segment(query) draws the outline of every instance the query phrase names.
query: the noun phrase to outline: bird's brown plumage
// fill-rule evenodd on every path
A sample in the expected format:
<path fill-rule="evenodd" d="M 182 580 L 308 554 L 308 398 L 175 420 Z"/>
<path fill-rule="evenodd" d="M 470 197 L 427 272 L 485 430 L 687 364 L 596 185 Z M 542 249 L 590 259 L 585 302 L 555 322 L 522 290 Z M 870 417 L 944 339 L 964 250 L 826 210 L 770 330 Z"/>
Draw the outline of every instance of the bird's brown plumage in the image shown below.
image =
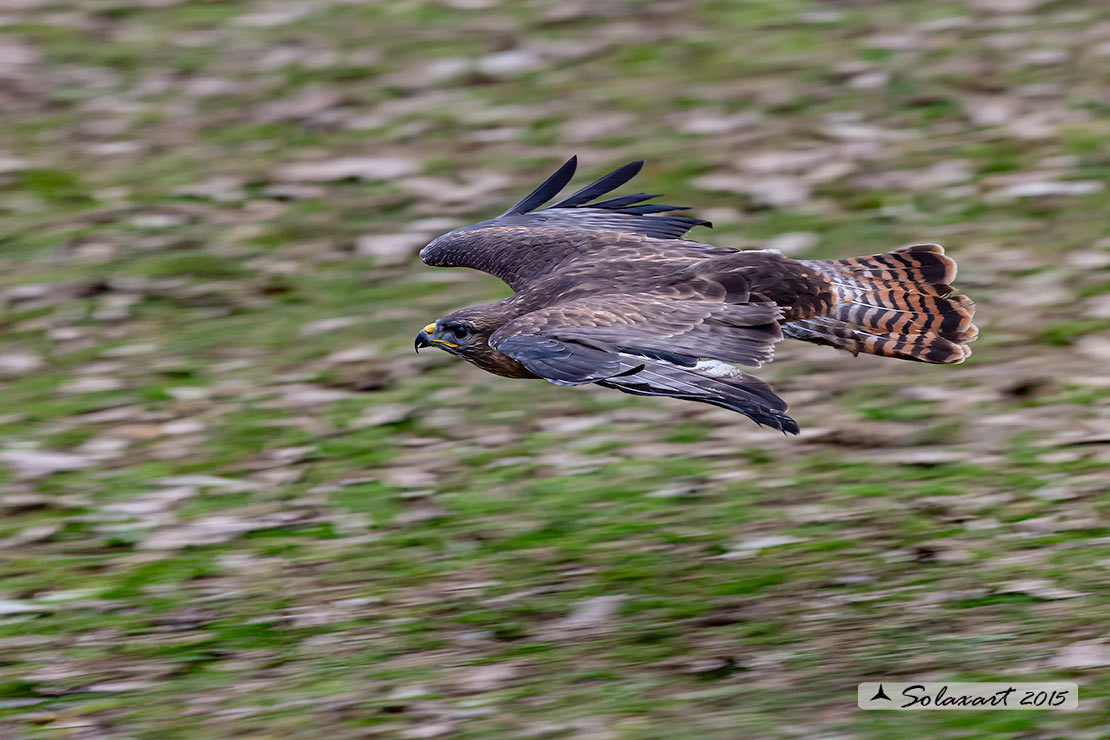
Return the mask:
<path fill-rule="evenodd" d="M 575 158 L 503 216 L 444 234 L 420 251 L 428 265 L 475 268 L 504 280 L 516 293 L 500 302 L 450 312 L 417 337 L 417 346 L 437 345 L 497 375 L 540 378 L 562 385 L 593 383 L 638 395 L 660 395 L 708 403 L 732 409 L 779 430 L 796 433 L 799 429 L 769 385 L 733 366 L 759 367 L 773 358 L 774 345 L 786 336 L 858 352 L 937 363 L 959 363 L 971 353 L 966 344 L 975 338 L 972 301 L 951 291 L 956 266 L 939 245 L 917 245 L 886 254 L 843 260 L 792 260 L 775 252 L 721 248 L 684 239 L 688 229 L 708 222 L 671 213 L 677 207 L 642 204 L 654 195 L 640 194 L 595 200 L 635 176 L 643 163 L 628 164 L 550 207 L 536 210 L 559 192 L 573 175 Z"/>

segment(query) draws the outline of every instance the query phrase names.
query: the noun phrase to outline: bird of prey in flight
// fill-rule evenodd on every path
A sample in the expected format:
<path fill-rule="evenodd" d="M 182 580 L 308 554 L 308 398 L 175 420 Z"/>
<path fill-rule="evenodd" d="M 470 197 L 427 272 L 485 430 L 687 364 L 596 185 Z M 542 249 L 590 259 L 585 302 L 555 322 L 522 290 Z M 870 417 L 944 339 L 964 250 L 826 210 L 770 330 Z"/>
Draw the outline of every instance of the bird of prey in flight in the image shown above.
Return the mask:
<path fill-rule="evenodd" d="M 957 266 L 938 244 L 920 244 L 873 256 L 830 260 L 794 260 L 774 251 L 722 248 L 684 238 L 689 229 L 710 223 L 674 212 L 685 208 L 644 202 L 659 196 L 643 193 L 601 198 L 636 176 L 644 162 L 631 162 L 543 209 L 571 180 L 578 161 L 573 157 L 530 194 L 499 217 L 457 229 L 432 240 L 419 254 L 429 266 L 474 268 L 502 279 L 516 293 L 497 302 L 454 310 L 424 327 L 415 339 L 416 348 L 437 346 L 494 374 L 514 378 L 542 378 L 558 385 L 595 384 L 634 395 L 664 396 L 711 404 L 744 414 L 761 425 L 796 434 L 798 426 L 770 385 L 735 366 L 758 367 L 772 360 L 775 344 L 786 337 L 861 353 L 940 364 L 960 363 L 971 354 L 967 344 L 975 339 L 974 303 L 950 288 Z"/>

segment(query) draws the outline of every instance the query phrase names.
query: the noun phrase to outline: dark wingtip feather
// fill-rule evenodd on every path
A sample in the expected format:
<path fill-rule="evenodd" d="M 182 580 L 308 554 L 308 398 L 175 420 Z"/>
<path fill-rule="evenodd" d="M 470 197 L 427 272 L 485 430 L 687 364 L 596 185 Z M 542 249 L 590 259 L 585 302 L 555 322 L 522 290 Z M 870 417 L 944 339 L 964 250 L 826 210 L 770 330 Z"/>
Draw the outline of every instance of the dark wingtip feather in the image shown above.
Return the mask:
<path fill-rule="evenodd" d="M 605 200 L 592 203 L 589 207 L 613 209 L 622 208 L 635 205 L 644 201 L 650 200 L 660 196 L 660 194 L 638 193 L 624 196 L 613 197 Z"/>
<path fill-rule="evenodd" d="M 689 216 L 659 215 L 672 211 L 688 210 L 686 207 L 661 204 L 647 204 L 643 202 L 660 196 L 655 194 L 643 193 L 612 197 L 592 202 L 625 184 L 641 171 L 645 161 L 638 160 L 622 166 L 550 206 L 539 208 L 553 198 L 568 184 L 576 169 L 577 157 L 573 155 L 562 167 L 522 200 L 500 216 L 502 223 L 535 223 L 585 229 L 611 229 L 666 239 L 679 239 L 696 226 L 713 227 L 710 222 Z"/>
<path fill-rule="evenodd" d="M 607 174 L 564 199 L 553 205 L 552 208 L 568 208 L 582 205 L 625 184 L 639 173 L 645 163 L 642 159 L 627 164 Z"/>
<path fill-rule="evenodd" d="M 619 210 L 624 213 L 630 213 L 636 215 L 643 215 L 673 211 L 685 210 L 689 210 L 689 207 L 681 206 L 675 206 L 667 204 L 647 204 L 645 205 L 637 205 L 622 207 Z M 597 207 L 595 203 L 593 207 Z"/>
<path fill-rule="evenodd" d="M 560 168 L 518 203 L 501 215 L 521 214 L 529 212 L 542 205 L 554 197 L 570 182 L 577 168 L 577 155 L 572 155 Z"/>

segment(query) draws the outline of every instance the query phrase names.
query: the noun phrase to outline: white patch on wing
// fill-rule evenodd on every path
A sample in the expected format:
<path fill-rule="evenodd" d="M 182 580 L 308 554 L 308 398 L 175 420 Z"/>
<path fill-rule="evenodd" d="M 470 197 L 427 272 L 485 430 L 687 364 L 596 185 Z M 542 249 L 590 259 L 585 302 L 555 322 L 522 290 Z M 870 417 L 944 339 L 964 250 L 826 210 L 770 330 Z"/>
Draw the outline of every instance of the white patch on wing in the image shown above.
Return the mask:
<path fill-rule="evenodd" d="M 697 361 L 699 362 L 691 369 L 709 377 L 722 378 L 733 377 L 743 373 L 740 369 L 728 363 L 717 360 L 707 359 Z"/>
<path fill-rule="evenodd" d="M 628 364 L 621 370 L 630 370 L 637 365 L 656 363 L 685 370 L 714 378 L 733 378 L 745 375 L 743 370 L 735 365 L 722 361 L 711 359 L 701 359 L 693 366 L 680 365 L 661 359 L 651 359 L 629 353 L 619 352 L 618 355 L 626 360 Z"/>

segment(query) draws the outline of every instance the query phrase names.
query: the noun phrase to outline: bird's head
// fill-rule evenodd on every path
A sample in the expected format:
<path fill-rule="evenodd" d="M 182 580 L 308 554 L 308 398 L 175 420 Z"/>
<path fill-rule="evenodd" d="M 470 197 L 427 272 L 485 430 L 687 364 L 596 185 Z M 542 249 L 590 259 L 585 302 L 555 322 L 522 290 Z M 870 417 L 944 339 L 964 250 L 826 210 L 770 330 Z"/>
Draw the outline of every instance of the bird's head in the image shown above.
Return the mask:
<path fill-rule="evenodd" d="M 492 348 L 489 344 L 489 338 L 504 322 L 504 318 L 496 308 L 498 304 L 457 309 L 427 325 L 417 334 L 414 345 L 416 350 L 427 347 L 437 347 L 463 359 L 489 372 L 507 377 L 528 378 L 537 377 L 516 360 Z"/>

